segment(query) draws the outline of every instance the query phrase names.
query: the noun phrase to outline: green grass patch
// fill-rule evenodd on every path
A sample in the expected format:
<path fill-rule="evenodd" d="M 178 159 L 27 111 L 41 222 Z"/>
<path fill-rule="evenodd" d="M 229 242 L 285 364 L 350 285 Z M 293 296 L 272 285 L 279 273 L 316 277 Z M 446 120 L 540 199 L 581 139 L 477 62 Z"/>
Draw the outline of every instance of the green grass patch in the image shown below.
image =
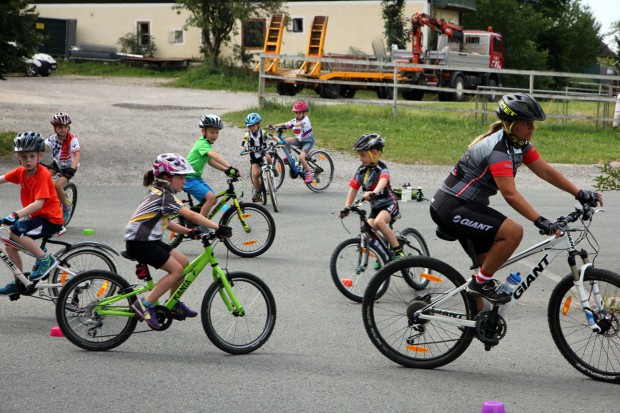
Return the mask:
<path fill-rule="evenodd" d="M 17 135 L 17 133 L 12 131 L 8 131 L 4 132 L 0 132 L 0 156 L 7 156 L 13 152 L 13 143 L 14 139 Z"/>
<path fill-rule="evenodd" d="M 309 114 L 319 147 L 336 150 L 349 151 L 356 140 L 362 133 L 377 132 L 385 138 L 387 143 L 382 156 L 386 160 L 405 164 L 448 165 L 455 163 L 475 137 L 487 131 L 490 123 L 496 120 L 492 114 L 484 124 L 472 114 L 466 113 L 443 112 L 423 109 L 399 108 L 397 117 L 393 119 L 391 107 L 351 105 L 324 105 L 312 103 Z M 594 122 L 574 121 L 564 125 L 556 125 L 554 119 L 539 123 L 532 142 L 548 162 L 572 164 L 601 164 L 620 160 L 620 134 L 611 129 L 596 128 Z M 251 112 L 258 112 L 263 119 L 262 127 L 292 119 L 291 106 L 268 102 L 264 109 L 252 108 L 245 111 L 228 113 L 222 118 L 238 127 L 244 127 L 244 117 Z M 293 135 L 290 131 L 286 131 L 288 137 Z M 473 108 L 474 103 L 464 105 Z M 435 105 L 447 106 L 443 102 Z"/>
<path fill-rule="evenodd" d="M 175 79 L 186 73 L 188 69 L 162 70 L 157 70 L 147 66 L 141 67 L 133 67 L 118 63 L 90 62 L 78 62 L 63 60 L 59 60 L 58 63 L 57 75 L 101 76 L 124 77 L 151 77 Z"/>

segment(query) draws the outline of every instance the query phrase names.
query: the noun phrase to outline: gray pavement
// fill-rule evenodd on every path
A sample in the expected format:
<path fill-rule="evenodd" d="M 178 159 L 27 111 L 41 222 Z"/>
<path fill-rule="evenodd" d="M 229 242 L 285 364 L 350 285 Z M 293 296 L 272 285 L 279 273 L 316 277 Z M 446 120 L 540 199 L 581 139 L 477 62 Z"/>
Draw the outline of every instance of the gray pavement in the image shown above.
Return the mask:
<path fill-rule="evenodd" d="M 562 259 L 553 264 L 532 293 L 524 297 L 508 319 L 508 334 L 501 344 L 487 353 L 476 339 L 464 355 L 450 365 L 434 370 L 404 369 L 382 356 L 369 341 L 361 320 L 360 305 L 347 301 L 334 287 L 329 274 L 328 259 L 337 243 L 350 236 L 335 216 L 345 196 L 339 189 L 319 194 L 310 193 L 299 181 L 286 181 L 279 198 L 283 212 L 274 215 L 278 228 L 277 239 L 267 254 L 250 260 L 228 255 L 221 244 L 215 249 L 221 264 L 232 270 L 249 271 L 265 279 L 277 300 L 278 314 L 275 332 L 263 348 L 248 356 L 229 356 L 210 344 L 198 319 L 175 323 L 165 332 L 136 334 L 116 349 L 101 354 L 80 350 L 64 339 L 48 336 L 55 323 L 52 304 L 26 297 L 14 302 L 0 298 L 0 346 L 3 350 L 2 366 L 3 384 L 0 390 L 1 412 L 62 411 L 77 405 L 81 411 L 151 410 L 216 411 L 382 412 L 431 411 L 479 412 L 484 400 L 502 400 L 508 412 L 578 412 L 585 411 L 614 412 L 618 410 L 617 386 L 592 381 L 569 366 L 554 346 L 547 327 L 546 304 L 554 282 L 568 272 Z M 122 229 L 144 190 L 138 187 L 80 185 L 80 205 L 65 237 L 68 241 L 94 239 L 122 250 Z M 436 239 L 428 212 L 428 202 L 401 204 L 404 216 L 397 227 L 414 226 L 420 230 L 427 240 L 432 254 L 465 271 L 467 266 L 463 253 L 450 243 Z M 607 213 L 598 215 L 593 227 L 603 251 L 595 263 L 602 268 L 617 269 L 615 234 L 620 196 L 609 193 Z M 549 218 L 568 212 L 573 202 L 554 191 L 528 190 L 526 194 Z M 209 279 L 202 278 L 190 289 L 186 302 L 197 309 Z M 123 276 L 136 283 L 131 262 L 118 259 Z M 181 251 L 194 258 L 200 251 L 199 242 L 181 244 Z M 526 226 L 525 246 L 541 239 L 531 224 Z M 343 222 L 352 234 L 357 230 L 356 220 L 348 219 Z M 7 196 L 17 195 L 16 188 L 3 188 L 3 207 Z M 82 236 L 83 228 L 94 228 L 95 237 Z M 534 266 L 535 256 L 524 264 Z"/>
<path fill-rule="evenodd" d="M 335 216 L 344 202 L 347 181 L 358 162 L 349 154 L 335 154 L 337 181 L 323 194 L 313 194 L 299 181 L 286 180 L 278 198 L 283 212 L 274 215 L 278 233 L 272 248 L 260 258 L 244 259 L 228 254 L 221 244 L 215 249 L 221 264 L 232 270 L 248 271 L 265 279 L 277 300 L 278 313 L 275 331 L 264 347 L 248 356 L 229 356 L 210 344 L 198 319 L 176 322 L 165 332 L 137 334 L 115 350 L 100 353 L 82 351 L 64 339 L 48 336 L 56 322 L 52 304 L 27 297 L 13 303 L 0 296 L 0 336 L 2 384 L 0 388 L 0 412 L 123 411 L 177 411 L 376 412 L 479 412 L 483 401 L 493 399 L 504 401 L 507 412 L 618 412 L 620 403 L 616 386 L 588 380 L 569 365 L 556 349 L 548 332 L 546 312 L 547 300 L 554 283 L 569 272 L 560 259 L 550 267 L 509 316 L 507 337 L 488 354 L 476 340 L 456 362 L 437 370 L 409 370 L 392 363 L 375 349 L 363 328 L 360 306 L 341 296 L 330 279 L 328 264 L 333 247 L 359 230 L 353 217 L 344 221 L 349 234 Z M 143 173 L 157 153 L 172 150 L 185 153 L 196 139 L 196 121 L 205 110 L 219 114 L 255 105 L 256 95 L 161 88 L 158 80 L 53 77 L 45 78 L 12 78 L 0 84 L 0 127 L 4 130 L 38 130 L 49 134 L 48 116 L 63 109 L 70 112 L 84 150 L 84 161 L 75 180 L 79 188 L 79 207 L 64 239 L 71 241 L 91 239 L 122 249 L 123 227 L 145 191 L 139 185 Z M 428 212 L 428 202 L 401 204 L 404 217 L 396 227 L 414 226 L 427 238 L 431 254 L 466 272 L 468 263 L 458 246 L 437 239 Z M 620 201 L 618 192 L 606 195 L 606 213 L 598 215 L 593 227 L 601 252 L 594 265 L 619 272 L 616 232 Z M 528 200 L 549 219 L 568 213 L 574 201 L 565 194 L 536 180 L 525 170 L 519 173 L 517 184 Z M 428 196 L 432 195 L 450 167 L 391 165 L 396 185 L 405 181 L 421 185 Z M 226 157 L 235 160 L 243 130 L 226 127 L 217 146 Z M 558 165 L 579 187 L 590 187 L 597 167 Z M 0 213 L 14 211 L 19 199 L 17 187 L 3 184 L 0 188 Z M 186 296 L 189 305 L 199 308 L 209 277 L 199 279 Z M 522 222 L 526 230 L 523 247 L 542 240 L 531 223 Z M 118 258 L 121 273 L 132 282 L 136 282 L 131 263 Z M 179 249 L 192 258 L 200 254 L 200 243 L 184 243 Z M 0 158 L 0 173 L 16 166 L 13 157 Z M 494 205 L 519 220 L 519 217 L 497 198 Z M 209 172 L 215 188 L 221 188 L 222 177 Z M 535 264 L 536 256 L 523 262 L 522 272 Z M 95 229 L 95 236 L 81 235 L 84 228 Z M 9 280 L 2 266 L 0 284 Z"/>

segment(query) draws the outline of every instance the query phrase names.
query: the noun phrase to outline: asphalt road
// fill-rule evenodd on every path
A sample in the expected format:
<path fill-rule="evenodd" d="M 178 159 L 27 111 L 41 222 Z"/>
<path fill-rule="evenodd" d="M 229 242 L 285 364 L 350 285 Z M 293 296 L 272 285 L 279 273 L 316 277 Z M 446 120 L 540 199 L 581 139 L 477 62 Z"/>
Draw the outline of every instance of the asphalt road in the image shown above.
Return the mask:
<path fill-rule="evenodd" d="M 299 181 L 287 181 L 279 198 L 283 212 L 275 214 L 278 230 L 276 241 L 267 253 L 251 260 L 229 255 L 221 244 L 215 249 L 221 264 L 232 270 L 248 271 L 265 279 L 277 300 L 278 315 L 275 331 L 264 347 L 248 356 L 229 356 L 210 344 L 198 319 L 174 323 L 168 331 L 136 334 L 118 348 L 101 354 L 82 351 L 64 339 L 49 336 L 50 328 L 56 325 L 52 303 L 25 297 L 16 302 L 0 299 L 0 347 L 4 352 L 0 364 L 4 380 L 0 393 L 1 412 L 62 411 L 77 407 L 82 411 L 160 411 L 171 408 L 186 411 L 413 412 L 479 412 L 483 401 L 493 399 L 505 402 L 506 412 L 614 412 L 618 411 L 617 386 L 592 381 L 571 368 L 556 349 L 549 334 L 546 318 L 546 300 L 555 280 L 568 273 L 564 263 L 558 259 L 536 285 L 538 289 L 524 297 L 508 319 L 508 334 L 498 347 L 487 353 L 476 339 L 462 357 L 449 365 L 432 371 L 405 369 L 383 357 L 368 339 L 361 320 L 360 305 L 348 301 L 333 287 L 327 262 L 335 245 L 349 236 L 335 215 L 345 195 L 338 189 L 319 194 L 310 193 Z M 93 239 L 121 250 L 123 226 L 144 192 L 138 187 L 81 185 L 78 210 L 64 238 L 71 241 Z M 431 253 L 466 271 L 464 255 L 450 243 L 436 239 L 428 212 L 428 202 L 402 204 L 404 218 L 396 226 L 415 226 L 428 240 Z M 615 233 L 620 197 L 615 192 L 607 197 L 610 206 L 592 226 L 603 251 L 595 263 L 602 268 L 617 269 Z M 525 192 L 549 217 L 569 212 L 570 199 L 563 208 L 556 203 L 562 197 L 552 191 L 536 190 Z M 203 277 L 191 288 L 185 301 L 198 309 L 209 280 Z M 118 263 L 124 276 L 134 283 L 133 264 L 120 258 Z M 200 252 L 200 243 L 184 243 L 179 249 L 193 258 Z M 539 240 L 535 228 L 527 226 L 525 246 Z M 16 188 L 2 188 L 3 205 L 6 196 L 17 195 Z M 344 221 L 351 233 L 358 228 L 353 218 Z M 83 228 L 94 228 L 95 236 L 82 236 Z M 533 256 L 521 269 L 536 262 Z"/>
<path fill-rule="evenodd" d="M 569 272 L 563 260 L 555 261 L 508 317 L 508 332 L 501 344 L 488 353 L 476 339 L 464 355 L 450 365 L 432 371 L 404 369 L 381 355 L 368 339 L 361 320 L 361 306 L 342 297 L 331 281 L 327 262 L 335 245 L 356 233 L 358 225 L 352 217 L 344 221 L 348 233 L 335 216 L 344 202 L 347 180 L 356 162 L 352 157 L 336 154 L 337 181 L 323 194 L 313 194 L 299 181 L 286 180 L 279 196 L 282 212 L 274 215 L 278 227 L 276 241 L 264 256 L 246 260 L 227 253 L 221 244 L 215 249 L 221 265 L 233 270 L 249 271 L 263 278 L 273 291 L 279 312 L 274 333 L 265 346 L 249 356 L 229 356 L 210 344 L 198 319 L 174 323 L 168 331 L 137 334 L 115 350 L 96 354 L 81 350 L 64 339 L 48 336 L 56 321 L 51 303 L 27 297 L 13 303 L 0 296 L 0 337 L 1 359 L 0 412 L 63 412 L 69 409 L 88 412 L 144 411 L 339 412 L 480 412 L 483 401 L 493 399 L 505 402 L 507 412 L 620 412 L 619 387 L 590 380 L 573 369 L 554 347 L 547 325 L 547 300 L 554 283 Z M 58 110 L 68 110 L 77 121 L 74 127 L 85 147 L 84 164 L 76 178 L 80 196 L 76 214 L 64 238 L 70 241 L 95 240 L 122 250 L 122 234 L 127 221 L 145 191 L 139 185 L 142 172 L 171 136 L 178 151 L 185 152 L 195 139 L 195 123 L 203 111 L 222 113 L 256 104 L 252 95 L 158 88 L 154 81 L 96 79 L 51 77 L 46 79 L 14 78 L 0 84 L 0 127 L 4 130 L 49 130 L 48 117 Z M 404 216 L 396 228 L 412 226 L 420 230 L 428 242 L 432 254 L 467 272 L 465 254 L 454 244 L 436 239 L 428 211 L 428 202 L 400 204 Z M 617 235 L 620 194 L 605 194 L 607 213 L 598 215 L 593 227 L 601 252 L 594 265 L 619 272 Z M 570 212 L 573 202 L 568 196 L 519 172 L 519 190 L 549 219 Z M 426 195 L 431 195 L 448 170 L 444 167 L 410 167 L 394 166 L 397 183 L 405 180 L 421 183 Z M 227 127 L 217 145 L 228 156 L 237 156 L 241 130 Z M 18 188 L 11 185 L 0 186 L 0 213 L 13 211 L 18 202 Z M 209 278 L 199 279 L 186 295 L 187 304 L 198 309 Z M 563 167 L 580 186 L 591 184 L 592 167 Z M 527 231 L 523 246 L 542 240 L 531 223 L 522 222 Z M 132 263 L 117 259 L 122 275 L 136 283 Z M 200 242 L 182 244 L 180 250 L 192 258 L 200 254 Z M 525 272 L 537 263 L 534 256 L 515 269 Z M 2 172 L 15 166 L 14 158 L 0 159 Z M 519 217 L 498 199 L 495 205 L 513 217 Z M 81 235 L 84 228 L 95 229 L 95 236 Z M 3 266 L 0 284 L 9 279 Z"/>

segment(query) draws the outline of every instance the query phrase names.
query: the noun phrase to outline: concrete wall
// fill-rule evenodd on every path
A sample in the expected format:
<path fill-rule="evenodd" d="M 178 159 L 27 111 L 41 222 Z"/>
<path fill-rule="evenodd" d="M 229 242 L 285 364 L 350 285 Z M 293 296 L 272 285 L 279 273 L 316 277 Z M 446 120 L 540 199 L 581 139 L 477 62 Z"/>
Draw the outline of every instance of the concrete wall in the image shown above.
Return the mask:
<path fill-rule="evenodd" d="M 93 4 L 35 4 L 40 17 L 67 19 L 78 19 L 76 37 L 78 45 L 84 44 L 117 45 L 118 39 L 126 33 L 135 32 L 138 22 L 146 21 L 150 23 L 150 30 L 155 39 L 157 50 L 154 56 L 164 58 L 200 58 L 200 31 L 196 28 L 190 28 L 184 32 L 184 43 L 176 44 L 169 41 L 170 33 L 175 30 L 182 30 L 188 15 L 185 11 L 179 14 L 171 8 L 175 3 L 158 4 L 154 3 L 132 4 Z M 286 3 L 286 11 L 290 17 L 303 18 L 303 32 L 284 31 L 281 54 L 306 54 L 310 30 L 314 16 L 320 15 L 329 16 L 324 51 L 328 53 L 350 53 L 352 48 L 373 55 L 372 41 L 376 38 L 383 38 L 383 24 L 380 1 L 348 1 L 344 2 L 324 1 Z M 405 15 L 408 19 L 416 12 L 429 12 L 427 0 L 412 0 L 406 2 Z M 445 10 L 435 10 L 435 15 L 458 24 L 458 14 Z M 231 56 L 232 44 L 222 50 L 222 58 Z M 240 44 L 241 36 L 233 38 L 233 43 Z M 258 54 L 263 50 L 254 50 Z M 268 22 L 270 16 L 265 16 Z"/>

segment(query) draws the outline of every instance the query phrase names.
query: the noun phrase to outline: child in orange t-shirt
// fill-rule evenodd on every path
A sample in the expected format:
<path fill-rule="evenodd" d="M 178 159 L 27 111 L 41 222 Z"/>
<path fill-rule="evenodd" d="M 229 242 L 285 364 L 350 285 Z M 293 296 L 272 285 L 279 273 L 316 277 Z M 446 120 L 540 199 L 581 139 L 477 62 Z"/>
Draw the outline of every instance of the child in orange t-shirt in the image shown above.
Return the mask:
<path fill-rule="evenodd" d="M 62 230 L 63 219 L 62 212 L 52 177 L 48 169 L 38 164 L 42 160 L 45 146 L 42 136 L 37 132 L 25 132 L 18 135 L 14 140 L 14 150 L 21 166 L 0 177 L 0 184 L 10 182 L 21 186 L 20 196 L 23 207 L 2 219 L 2 224 L 10 226 L 10 238 L 21 245 L 38 259 L 29 278 L 34 281 L 44 278 L 55 264 L 54 258 L 41 249 L 35 240 L 46 236 L 50 236 Z M 23 263 L 17 249 L 7 244 L 6 251 L 8 256 L 15 264 L 23 273 Z M 5 287 L 0 289 L 0 294 L 10 295 L 18 291 L 14 281 L 8 283 Z M 18 220 L 27 216 L 31 217 L 26 220 Z"/>

